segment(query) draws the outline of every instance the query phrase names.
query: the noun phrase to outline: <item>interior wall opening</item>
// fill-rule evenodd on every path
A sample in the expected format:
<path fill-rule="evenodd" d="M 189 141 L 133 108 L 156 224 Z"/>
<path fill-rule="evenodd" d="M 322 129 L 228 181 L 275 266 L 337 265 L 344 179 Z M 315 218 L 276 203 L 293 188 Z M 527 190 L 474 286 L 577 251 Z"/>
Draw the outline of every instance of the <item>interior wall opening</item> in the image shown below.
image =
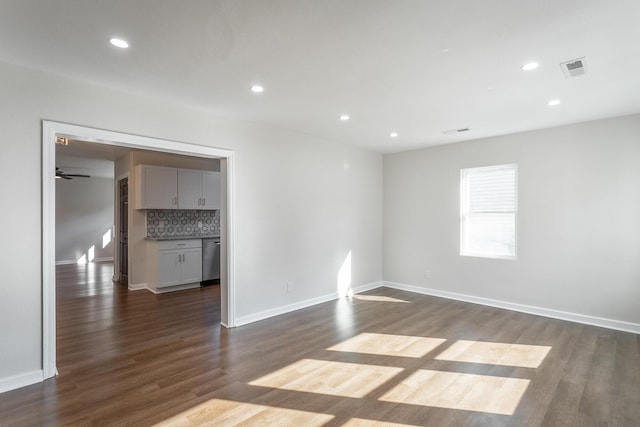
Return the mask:
<path fill-rule="evenodd" d="M 222 176 L 220 194 L 220 266 L 221 325 L 225 327 L 235 327 L 234 315 L 233 258 L 234 237 L 233 228 L 233 153 L 229 150 L 150 138 L 60 123 L 44 121 L 43 126 L 43 255 L 42 263 L 43 275 L 43 359 L 44 377 L 48 378 L 56 374 L 56 324 L 55 313 L 56 277 L 55 273 L 56 263 L 55 213 L 56 199 L 55 185 L 56 177 L 56 139 L 73 139 L 107 152 L 143 152 L 204 159 L 218 159 L 220 172 Z M 131 285 L 131 255 L 126 246 L 127 233 L 131 226 L 130 210 L 122 211 L 122 204 L 131 200 L 124 200 L 122 196 L 130 194 L 124 190 L 131 184 L 128 173 L 114 176 L 112 184 L 114 188 L 113 207 L 114 231 L 112 235 L 114 248 L 113 263 L 114 261 L 113 279 L 118 281 L 125 280 Z"/>

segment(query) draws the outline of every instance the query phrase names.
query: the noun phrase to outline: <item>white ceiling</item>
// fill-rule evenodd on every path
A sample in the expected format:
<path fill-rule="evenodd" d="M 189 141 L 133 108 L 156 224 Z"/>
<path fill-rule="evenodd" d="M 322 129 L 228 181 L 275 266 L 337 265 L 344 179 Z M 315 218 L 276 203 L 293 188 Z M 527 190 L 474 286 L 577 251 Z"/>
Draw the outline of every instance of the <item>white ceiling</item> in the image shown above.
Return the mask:
<path fill-rule="evenodd" d="M 220 115 L 256 121 L 384 152 L 390 152 L 640 112 L 640 0 L 329 0 L 221 0 L 217 1 L 135 0 L 87 1 L 65 0 L 0 0 L 0 61 L 22 65 L 210 111 Z M 558 63 L 586 56 L 589 74 L 566 80 Z M 106 42 L 114 34 L 127 39 L 132 47 L 118 51 Z M 541 63 L 536 71 L 522 72 L 519 66 L 532 60 Z M 472 130 L 463 134 L 445 135 L 442 131 L 467 127 Z M 248 88 L 259 81 L 266 91 L 256 96 Z M 545 104 L 554 97 L 563 103 L 552 109 Z M 346 112 L 353 119 L 341 123 L 337 117 Z M 397 139 L 388 138 L 391 130 L 400 133 Z"/>
<path fill-rule="evenodd" d="M 93 178 L 114 178 L 115 167 L 114 162 L 128 153 L 132 151 L 140 151 L 124 147 L 112 145 L 94 143 L 75 140 L 69 140 L 68 145 L 56 144 L 56 167 L 67 173 L 74 174 L 84 174 L 89 175 Z"/>

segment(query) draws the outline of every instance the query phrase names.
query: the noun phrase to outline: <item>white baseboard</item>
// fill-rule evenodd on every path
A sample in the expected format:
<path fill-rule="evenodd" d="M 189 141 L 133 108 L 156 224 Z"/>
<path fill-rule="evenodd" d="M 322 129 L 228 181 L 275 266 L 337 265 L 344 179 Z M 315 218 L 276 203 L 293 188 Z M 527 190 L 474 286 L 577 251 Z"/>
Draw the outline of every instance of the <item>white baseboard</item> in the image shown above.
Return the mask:
<path fill-rule="evenodd" d="M 114 262 L 114 257 L 103 257 L 101 258 L 96 258 L 91 262 Z"/>
<path fill-rule="evenodd" d="M 326 302 L 334 300 L 339 298 L 337 291 L 329 294 L 290 304 L 278 307 L 253 314 L 236 318 L 236 326 L 240 326 L 298 310 Z M 375 282 L 363 285 L 352 288 L 354 294 L 377 288 L 383 286 L 383 282 Z"/>
<path fill-rule="evenodd" d="M 278 307 L 253 314 L 236 318 L 236 326 L 240 326 L 283 314 L 329 301 L 334 300 L 338 298 L 338 292 L 333 293 L 310 299 Z"/>
<path fill-rule="evenodd" d="M 148 289 L 148 287 L 147 283 L 142 283 L 134 284 L 130 283 L 128 286 L 129 291 L 136 291 L 141 290 Z"/>
<path fill-rule="evenodd" d="M 638 334 L 640 334 L 640 324 L 617 320 L 598 317 L 527 305 L 479 297 L 404 284 L 383 281 L 385 287 L 427 295 L 462 301 L 477 304 L 510 310 L 547 317 L 579 323 L 611 329 Z"/>
<path fill-rule="evenodd" d="M 149 287 L 146 287 L 146 289 L 155 294 L 161 294 L 190 289 L 198 288 L 201 287 L 200 282 L 194 282 L 196 283 L 191 283 L 175 286 L 164 288 L 153 289 Z"/>
<path fill-rule="evenodd" d="M 379 288 L 384 286 L 384 282 L 380 281 L 376 282 L 374 282 L 352 288 L 354 294 L 356 294 Z"/>
<path fill-rule="evenodd" d="M 0 379 L 0 393 L 16 389 L 43 381 L 44 377 L 43 370 L 38 370 L 6 378 Z"/>

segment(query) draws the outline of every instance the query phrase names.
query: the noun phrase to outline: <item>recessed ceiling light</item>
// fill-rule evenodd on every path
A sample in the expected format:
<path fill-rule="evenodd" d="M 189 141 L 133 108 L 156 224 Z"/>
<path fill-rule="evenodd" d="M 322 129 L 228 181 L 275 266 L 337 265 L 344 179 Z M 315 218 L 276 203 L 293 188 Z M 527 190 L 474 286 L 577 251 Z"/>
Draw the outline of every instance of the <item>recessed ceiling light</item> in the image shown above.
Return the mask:
<path fill-rule="evenodd" d="M 349 115 L 343 114 L 344 115 L 340 115 L 339 120 L 344 121 L 346 121 L 350 120 L 350 116 Z"/>
<path fill-rule="evenodd" d="M 531 62 L 521 66 L 521 69 L 524 71 L 530 71 L 535 69 L 539 67 L 539 64 L 536 62 Z"/>
<path fill-rule="evenodd" d="M 396 138 L 398 137 L 398 133 L 396 132 L 391 132 L 390 135 L 391 138 Z"/>
<path fill-rule="evenodd" d="M 251 87 L 251 91 L 255 93 L 262 93 L 264 91 L 264 87 L 260 85 L 254 85 Z"/>
<path fill-rule="evenodd" d="M 110 38 L 109 41 L 113 46 L 123 49 L 125 49 L 129 47 L 128 41 L 118 38 L 113 37 L 115 38 Z"/>
<path fill-rule="evenodd" d="M 553 99 L 553 100 L 548 101 L 547 105 L 550 106 L 556 106 L 560 104 L 561 102 L 561 101 L 557 99 Z"/>

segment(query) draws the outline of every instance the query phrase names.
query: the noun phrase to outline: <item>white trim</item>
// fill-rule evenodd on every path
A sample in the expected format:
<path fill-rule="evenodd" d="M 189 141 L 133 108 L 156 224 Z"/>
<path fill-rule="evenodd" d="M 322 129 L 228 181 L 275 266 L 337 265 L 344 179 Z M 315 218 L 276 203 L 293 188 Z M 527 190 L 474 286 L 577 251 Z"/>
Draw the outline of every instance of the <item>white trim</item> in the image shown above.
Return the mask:
<path fill-rule="evenodd" d="M 236 326 L 240 326 L 244 325 L 291 312 L 319 304 L 338 299 L 339 297 L 338 292 L 328 294 L 286 305 L 241 317 L 236 319 Z M 354 294 L 378 288 L 383 286 L 383 282 L 375 282 L 352 288 Z"/>
<path fill-rule="evenodd" d="M 479 297 L 404 284 L 384 281 L 384 286 L 390 288 L 449 299 L 461 301 L 488 306 L 531 314 L 568 321 L 632 333 L 640 334 L 640 324 L 617 320 L 598 317 L 527 305 Z"/>
<path fill-rule="evenodd" d="M 42 126 L 42 237 L 42 291 L 43 297 L 42 316 L 43 328 L 42 345 L 43 378 L 47 379 L 56 375 L 56 302 L 55 269 L 55 145 L 56 127 L 51 123 L 43 121 Z"/>
<path fill-rule="evenodd" d="M 379 281 L 376 282 L 374 282 L 367 284 L 363 285 L 352 288 L 353 293 L 356 294 L 383 287 L 385 282 Z"/>
<path fill-rule="evenodd" d="M 94 258 L 90 263 L 103 262 L 114 262 L 114 257 L 102 257 L 98 258 Z"/>
<path fill-rule="evenodd" d="M 133 291 L 143 290 L 148 289 L 148 285 L 147 283 L 131 284 L 131 282 L 128 286 L 128 290 Z"/>
<path fill-rule="evenodd" d="M 157 295 L 162 294 L 169 293 L 177 291 L 192 289 L 199 288 L 201 287 L 200 282 L 195 282 L 193 283 L 188 283 L 180 285 L 163 288 L 159 288 L 155 289 L 147 286 L 146 289 L 151 292 Z"/>
<path fill-rule="evenodd" d="M 40 382 L 42 382 L 44 378 L 43 374 L 43 370 L 38 370 L 6 378 L 0 379 L 0 393 L 16 389 Z"/>
<path fill-rule="evenodd" d="M 234 186 L 233 151 L 225 149 L 123 133 L 58 122 L 42 120 L 42 288 L 43 301 L 42 314 L 42 341 L 43 379 L 50 378 L 56 375 L 56 329 L 55 258 L 55 137 L 58 136 L 109 145 L 187 155 L 192 155 L 209 158 L 226 158 L 228 163 L 227 174 L 227 225 L 228 250 L 227 257 L 227 268 L 229 272 L 226 285 L 227 289 L 227 319 L 221 319 L 221 323 L 231 326 L 235 326 L 235 254 L 234 250 L 235 236 L 233 217 Z"/>
<path fill-rule="evenodd" d="M 236 318 L 236 326 L 241 326 L 276 316 L 284 314 L 305 308 L 326 302 L 338 299 L 338 292 L 334 292 L 329 294 L 282 306 L 256 313 Z"/>
<path fill-rule="evenodd" d="M 228 328 L 236 327 L 238 324 L 236 320 L 236 309 L 235 302 L 236 298 L 235 277 L 235 247 L 235 158 L 233 152 L 229 152 L 226 158 L 227 199 L 226 210 L 226 229 L 227 237 L 226 242 L 227 248 L 226 252 L 227 256 L 227 282 L 235 286 L 226 286 L 227 294 L 227 319 L 222 319 L 221 324 Z"/>

